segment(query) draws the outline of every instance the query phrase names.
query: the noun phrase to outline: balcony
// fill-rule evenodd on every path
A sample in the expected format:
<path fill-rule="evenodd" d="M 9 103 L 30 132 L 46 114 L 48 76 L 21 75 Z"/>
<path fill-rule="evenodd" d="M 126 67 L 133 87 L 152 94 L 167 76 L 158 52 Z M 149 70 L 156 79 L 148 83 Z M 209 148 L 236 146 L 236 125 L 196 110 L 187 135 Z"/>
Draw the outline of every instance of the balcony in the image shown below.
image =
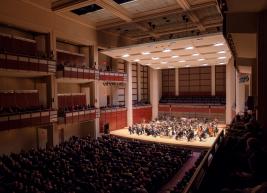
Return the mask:
<path fill-rule="evenodd" d="M 53 110 L 41 110 L 39 111 L 25 112 L 21 112 L 9 114 L 0 115 L 0 126 L 1 124 L 0 130 L 14 129 L 18 128 L 29 127 L 37 126 L 46 125 L 56 122 L 57 122 L 57 111 Z"/>
<path fill-rule="evenodd" d="M 99 80 L 105 81 L 120 82 L 126 82 L 127 80 L 127 75 L 126 73 L 116 72 L 100 71 L 99 74 Z"/>
<path fill-rule="evenodd" d="M 74 81 L 75 83 L 75 80 L 82 83 L 84 82 L 88 82 L 88 80 L 93 80 L 97 79 L 98 73 L 98 71 L 92 69 L 79 67 L 74 67 L 64 66 L 59 65 L 58 67 L 57 65 L 57 78 L 59 82 L 68 82 L 68 81 L 72 82 Z"/>
<path fill-rule="evenodd" d="M 84 122 L 97 119 L 96 118 L 98 114 L 99 115 L 98 109 L 92 108 L 87 108 L 89 109 L 81 110 L 67 111 L 63 113 L 62 112 L 60 116 L 59 114 L 59 123 L 64 124 L 66 124 L 78 122 Z"/>

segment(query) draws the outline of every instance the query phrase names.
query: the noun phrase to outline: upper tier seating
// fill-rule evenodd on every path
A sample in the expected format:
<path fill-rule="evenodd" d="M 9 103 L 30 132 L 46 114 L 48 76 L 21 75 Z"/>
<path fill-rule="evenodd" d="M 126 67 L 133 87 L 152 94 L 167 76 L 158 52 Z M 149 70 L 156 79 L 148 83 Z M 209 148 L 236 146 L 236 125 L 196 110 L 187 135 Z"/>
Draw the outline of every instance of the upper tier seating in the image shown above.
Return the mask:
<path fill-rule="evenodd" d="M 163 97 L 160 99 L 160 103 L 171 103 L 184 104 L 182 103 L 189 104 L 204 104 L 221 105 L 225 105 L 226 101 L 225 97 L 217 96 L 175 96 L 171 97 Z"/>
<path fill-rule="evenodd" d="M 39 94 L 37 90 L 17 90 L 13 91 L 1 91 L 0 94 L 0 113 L 1 115 L 14 114 L 26 112 L 39 111 L 44 109 L 42 105 L 40 105 L 39 100 Z"/>
<path fill-rule="evenodd" d="M 0 53 L 14 54 L 16 55 L 33 57 L 38 58 L 49 58 L 50 56 L 44 52 L 37 51 L 37 45 L 35 40 L 19 37 L 8 35 L 6 35 L 0 34 Z"/>

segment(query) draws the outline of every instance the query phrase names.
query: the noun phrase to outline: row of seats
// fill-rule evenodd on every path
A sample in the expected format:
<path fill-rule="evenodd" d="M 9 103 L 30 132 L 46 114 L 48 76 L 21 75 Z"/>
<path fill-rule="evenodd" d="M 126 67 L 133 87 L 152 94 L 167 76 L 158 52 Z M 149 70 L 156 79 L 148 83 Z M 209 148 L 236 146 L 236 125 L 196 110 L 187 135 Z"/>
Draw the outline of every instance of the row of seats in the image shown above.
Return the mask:
<path fill-rule="evenodd" d="M 25 56 L 27 56 L 39 58 L 52 58 L 51 54 L 48 54 L 44 52 L 38 51 L 37 50 L 37 45 L 35 41 L 34 40 L 30 41 L 25 40 L 13 37 L 13 36 L 0 35 L 0 52 L 3 53 L 7 53 Z"/>
<path fill-rule="evenodd" d="M 180 103 L 197 104 L 217 104 L 219 105 L 224 104 L 226 103 L 226 99 L 225 97 L 217 96 L 175 96 L 173 97 L 163 97 L 160 99 L 160 103 Z"/>
<path fill-rule="evenodd" d="M 52 148 L 24 151 L 18 154 L 12 154 L 9 156 L 4 155 L 0 157 L 0 192 L 11 192 L 15 193 L 26 192 L 37 193 L 41 192 L 54 193 L 126 193 L 152 193 L 156 192 L 175 175 L 192 154 L 191 150 L 182 149 L 172 146 L 155 143 L 147 143 L 107 136 L 104 136 L 96 140 L 88 137 L 84 138 L 71 137 L 69 140 Z"/>
<path fill-rule="evenodd" d="M 61 52 L 57 52 L 57 63 L 62 66 L 63 64 L 63 66 L 76 67 L 81 67 L 85 66 L 85 58 L 84 56 L 76 55 L 69 53 Z"/>

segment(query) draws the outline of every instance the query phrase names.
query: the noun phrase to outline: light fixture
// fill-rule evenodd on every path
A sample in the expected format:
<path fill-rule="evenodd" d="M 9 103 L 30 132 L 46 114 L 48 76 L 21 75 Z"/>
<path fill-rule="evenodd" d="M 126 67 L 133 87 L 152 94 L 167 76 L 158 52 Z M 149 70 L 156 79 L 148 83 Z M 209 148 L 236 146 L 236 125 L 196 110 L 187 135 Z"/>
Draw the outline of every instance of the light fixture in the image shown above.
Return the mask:
<path fill-rule="evenodd" d="M 197 53 L 193 54 L 191 55 L 193 56 L 199 56 L 199 54 Z"/>
<path fill-rule="evenodd" d="M 180 56 L 174 55 L 172 56 L 170 57 L 172 58 L 178 58 Z"/>
<path fill-rule="evenodd" d="M 190 65 L 185 65 L 185 67 L 190 67 Z"/>
<path fill-rule="evenodd" d="M 161 52 L 167 53 L 165 52 L 171 52 L 171 49 L 167 49 L 169 48 L 165 49 Z"/>
<path fill-rule="evenodd" d="M 123 58 L 129 57 L 131 55 L 127 54 L 122 55 Z"/>
<path fill-rule="evenodd" d="M 167 62 L 166 61 L 162 61 L 161 64 L 167 64 Z"/>
<path fill-rule="evenodd" d="M 142 55 L 149 55 L 151 53 L 147 51 L 144 52 L 142 52 Z"/>
<path fill-rule="evenodd" d="M 158 57 L 152 57 L 152 60 L 158 60 L 160 58 Z"/>
<path fill-rule="evenodd" d="M 140 59 L 136 59 L 133 61 L 138 62 L 140 61 Z"/>
<path fill-rule="evenodd" d="M 204 58 L 200 58 L 200 59 L 197 60 L 199 61 L 204 61 L 205 59 Z"/>
<path fill-rule="evenodd" d="M 218 57 L 218 59 L 225 59 L 227 57 L 222 56 L 224 57 Z"/>
<path fill-rule="evenodd" d="M 168 68 L 174 68 L 174 66 L 168 66 Z"/>
<path fill-rule="evenodd" d="M 181 60 L 179 61 L 180 63 L 187 62 L 185 60 Z"/>
<path fill-rule="evenodd" d="M 223 54 L 227 52 L 224 51 L 223 51 L 216 52 L 219 54 Z"/>
<path fill-rule="evenodd" d="M 203 66 L 208 66 L 208 64 L 206 63 L 204 64 L 201 65 Z"/>
<path fill-rule="evenodd" d="M 216 43 L 213 45 L 217 47 L 218 46 L 223 46 L 225 44 L 223 43 Z"/>
<path fill-rule="evenodd" d="M 148 66 L 152 64 L 148 63 L 147 64 L 143 64 Z"/>
<path fill-rule="evenodd" d="M 159 67 L 155 68 L 158 69 L 162 69 Z"/>
<path fill-rule="evenodd" d="M 222 65 L 227 64 L 225 62 L 221 62 L 218 64 Z"/>
<path fill-rule="evenodd" d="M 187 50 L 191 50 L 195 48 L 191 46 L 184 48 Z"/>

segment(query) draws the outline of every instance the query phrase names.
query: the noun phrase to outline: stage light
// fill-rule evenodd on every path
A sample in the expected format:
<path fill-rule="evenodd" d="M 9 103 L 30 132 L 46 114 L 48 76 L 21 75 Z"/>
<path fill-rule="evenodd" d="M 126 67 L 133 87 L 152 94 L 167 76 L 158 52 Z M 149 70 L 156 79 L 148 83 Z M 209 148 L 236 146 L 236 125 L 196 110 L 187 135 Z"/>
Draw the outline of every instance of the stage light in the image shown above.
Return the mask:
<path fill-rule="evenodd" d="M 149 55 L 151 53 L 147 51 L 144 52 L 142 52 L 142 55 Z"/>
<path fill-rule="evenodd" d="M 213 45 L 217 47 L 218 46 L 223 46 L 225 44 L 223 43 L 216 43 Z"/>
<path fill-rule="evenodd" d="M 140 61 L 140 59 L 136 59 L 133 61 L 138 62 Z"/>
<path fill-rule="evenodd" d="M 166 52 L 171 52 L 171 49 L 166 49 L 161 52 L 168 53 Z"/>
<path fill-rule="evenodd" d="M 122 55 L 123 58 L 129 57 L 131 55 L 127 54 Z"/>
<path fill-rule="evenodd" d="M 184 48 L 187 50 L 191 50 L 195 48 L 191 46 Z"/>
<path fill-rule="evenodd" d="M 162 61 L 161 64 L 167 64 L 167 62 L 166 61 Z"/>

